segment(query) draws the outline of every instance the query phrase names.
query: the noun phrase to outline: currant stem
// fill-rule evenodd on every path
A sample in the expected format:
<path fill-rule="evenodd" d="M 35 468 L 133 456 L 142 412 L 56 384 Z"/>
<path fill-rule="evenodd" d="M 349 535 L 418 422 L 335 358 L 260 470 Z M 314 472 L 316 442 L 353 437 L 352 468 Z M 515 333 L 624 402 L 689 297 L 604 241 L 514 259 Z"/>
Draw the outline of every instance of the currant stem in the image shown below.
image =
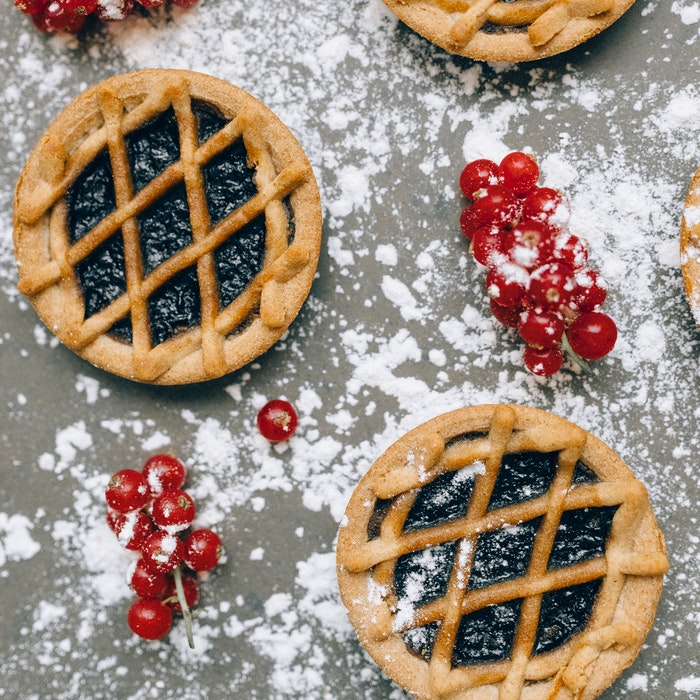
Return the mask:
<path fill-rule="evenodd" d="M 566 355 L 572 359 L 581 369 L 584 374 L 590 374 L 591 370 L 590 365 L 573 350 L 565 334 L 562 336 L 562 348 Z"/>
<path fill-rule="evenodd" d="M 187 603 L 182 580 L 182 575 L 180 566 L 175 568 L 173 574 L 178 600 L 182 613 L 185 625 L 188 643 L 190 648 L 194 649 L 194 643 L 192 627 L 192 617 L 191 612 Z"/>

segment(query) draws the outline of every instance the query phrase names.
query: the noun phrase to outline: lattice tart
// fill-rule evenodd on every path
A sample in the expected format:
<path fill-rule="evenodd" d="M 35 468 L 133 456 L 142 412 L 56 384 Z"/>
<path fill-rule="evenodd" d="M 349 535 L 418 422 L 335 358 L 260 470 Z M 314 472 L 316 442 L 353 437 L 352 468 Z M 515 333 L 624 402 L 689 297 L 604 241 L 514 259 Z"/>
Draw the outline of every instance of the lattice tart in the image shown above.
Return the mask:
<path fill-rule="evenodd" d="M 680 239 L 682 272 L 687 296 L 692 313 L 698 325 L 700 325 L 700 170 L 698 170 L 693 177 L 685 204 L 683 213 Z"/>
<path fill-rule="evenodd" d="M 68 105 L 43 135 L 20 176 L 15 199 L 14 236 L 20 291 L 28 296 L 41 318 L 63 343 L 100 368 L 134 380 L 160 384 L 179 384 L 212 379 L 237 369 L 263 353 L 283 335 L 305 301 L 315 274 L 321 242 L 321 212 L 318 188 L 308 159 L 291 132 L 268 108 L 243 90 L 214 77 L 189 71 L 154 69 L 113 77 L 89 89 Z"/>
<path fill-rule="evenodd" d="M 341 595 L 362 644 L 386 674 L 418 698 L 474 700 L 583 700 L 597 696 L 635 659 L 653 621 L 667 565 L 664 544 L 643 485 L 611 449 L 582 429 L 561 418 L 537 409 L 505 405 L 487 405 L 456 410 L 427 422 L 402 437 L 375 462 L 352 494 L 337 542 L 337 567 Z"/>
<path fill-rule="evenodd" d="M 386 5 L 407 25 L 432 42 L 450 52 L 479 60 L 515 62 L 536 60 L 566 51 L 587 40 L 613 23 L 633 4 L 634 0 L 384 0 Z"/>

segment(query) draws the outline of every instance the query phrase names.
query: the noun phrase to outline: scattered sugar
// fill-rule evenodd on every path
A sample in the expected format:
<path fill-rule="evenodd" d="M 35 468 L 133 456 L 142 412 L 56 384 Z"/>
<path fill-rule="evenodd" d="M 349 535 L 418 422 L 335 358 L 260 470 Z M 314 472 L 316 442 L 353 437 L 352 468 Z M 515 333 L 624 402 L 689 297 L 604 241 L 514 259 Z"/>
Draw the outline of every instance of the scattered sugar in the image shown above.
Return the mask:
<path fill-rule="evenodd" d="M 671 51 L 657 46 L 636 82 L 627 75 L 598 77 L 580 53 L 565 66 L 485 66 L 447 57 L 407 32 L 379 1 L 325 5 L 302 0 L 271 15 L 269 6 L 205 0 L 191 11 L 164 11 L 107 27 L 85 46 L 67 37 L 43 38 L 12 13 L 12 43 L 4 39 L 2 102 L 6 169 L 16 175 L 39 133 L 74 93 L 114 71 L 165 65 L 206 71 L 230 80 L 264 100 L 300 138 L 317 173 L 324 203 L 327 262 L 304 319 L 269 365 L 241 372 L 190 404 L 162 393 L 142 393 L 81 367 L 61 404 L 43 411 L 42 435 L 34 435 L 22 473 L 41 480 L 45 492 L 60 494 L 60 508 L 3 505 L 0 515 L 0 573 L 4 584 L 22 580 L 24 567 L 52 564 L 57 552 L 79 575 L 64 573 L 50 586 L 32 584 L 26 627 L 0 662 L 7 694 L 35 669 L 50 681 L 60 669 L 60 684 L 47 690 L 56 698 L 96 697 L 94 669 L 112 697 L 157 697 L 167 685 L 146 668 L 148 658 L 184 687 L 183 698 L 226 693 L 275 698 L 401 697 L 360 651 L 336 591 L 332 537 L 353 486 L 379 453 L 405 431 L 437 413 L 469 403 L 512 401 L 547 407 L 598 433 L 641 471 L 667 536 L 673 567 L 651 647 L 611 698 L 674 688 L 679 698 L 700 693 L 698 660 L 682 657 L 697 643 L 699 539 L 686 536 L 699 502 L 691 456 L 700 452 L 697 430 L 678 422 L 688 414 L 697 425 L 698 335 L 691 320 L 682 321 L 677 237 L 684 191 L 700 158 L 700 142 L 693 136 L 700 121 L 700 95 L 690 75 L 680 71 L 672 84 L 655 67 Z M 494 324 L 483 301 L 483 273 L 470 262 L 456 228 L 461 200 L 455 180 L 463 161 L 478 157 L 499 158 L 516 147 L 536 153 L 547 185 L 565 190 L 571 201 L 570 228 L 590 240 L 592 260 L 610 282 L 610 311 L 619 321 L 622 340 L 589 379 L 568 371 L 550 380 L 537 379 L 524 372 L 518 339 Z M 118 468 L 109 449 L 138 463 L 151 451 L 179 448 L 187 461 L 200 522 L 228 530 L 226 573 L 212 575 L 196 629 L 196 652 L 189 651 L 181 625 L 167 643 L 141 644 L 118 625 L 130 595 L 124 574 L 133 558 L 115 542 L 104 522 L 102 496 L 108 474 Z M 10 232 L 13 182 L 0 188 L 0 291 L 10 313 L 25 320 L 26 337 L 3 336 L 3 352 L 49 361 L 62 350 L 17 293 Z M 289 444 L 271 447 L 254 432 L 253 417 L 267 396 L 283 390 L 300 411 L 300 430 Z M 700 14 L 697 1 L 677 0 L 668 8 L 650 1 L 629 24 L 663 11 L 670 33 L 695 44 Z M 273 584 L 247 585 L 243 570 L 276 570 L 271 530 L 277 524 L 295 537 L 289 548 L 301 553 L 291 572 L 275 571 Z M 13 394 L 23 411 L 41 411 L 39 390 L 20 384 Z M 303 349 L 320 339 L 330 372 L 310 366 Z M 276 523 L 275 508 L 288 498 L 299 522 Z M 213 692 L 205 683 L 223 669 L 226 679 Z M 12 415 L 12 429 L 26 440 L 19 415 Z M 643 154 L 627 144 L 629 134 L 645 144 Z M 408 621 L 413 611 L 408 597 L 400 614 Z M 377 585 L 370 593 L 379 602 L 388 592 Z M 225 641 L 239 644 L 241 662 Z M 621 125 L 618 104 L 629 107 Z"/>

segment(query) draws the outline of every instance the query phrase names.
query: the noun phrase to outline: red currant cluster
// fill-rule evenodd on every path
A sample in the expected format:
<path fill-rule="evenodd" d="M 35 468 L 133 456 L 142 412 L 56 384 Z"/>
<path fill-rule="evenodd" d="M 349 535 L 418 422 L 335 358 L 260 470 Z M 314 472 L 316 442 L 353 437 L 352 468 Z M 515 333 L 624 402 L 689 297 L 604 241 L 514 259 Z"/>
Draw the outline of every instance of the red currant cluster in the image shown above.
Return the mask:
<path fill-rule="evenodd" d="M 126 549 L 139 553 L 129 579 L 130 585 L 138 597 L 131 605 L 127 618 L 129 626 L 134 633 L 146 639 L 160 639 L 171 629 L 173 613 L 182 615 L 185 619 L 188 641 L 193 646 L 190 609 L 197 602 L 199 595 L 197 573 L 209 571 L 217 565 L 222 553 L 222 545 L 219 536 L 210 529 L 190 529 L 195 515 L 195 505 L 191 496 L 182 489 L 186 475 L 185 467 L 178 459 L 166 454 L 157 454 L 148 459 L 140 472 L 132 469 L 122 469 L 111 477 L 105 493 L 107 504 L 107 521 L 119 541 Z"/>
<path fill-rule="evenodd" d="M 505 326 L 517 328 L 525 344 L 524 365 L 535 375 L 548 376 L 557 372 L 563 363 L 563 350 L 569 352 L 581 366 L 584 360 L 600 359 L 611 351 L 617 339 L 617 329 L 613 320 L 599 310 L 606 297 L 606 284 L 597 271 L 587 266 L 589 244 L 568 230 L 569 206 L 561 193 L 551 188 L 537 186 L 539 169 L 534 159 L 523 152 L 512 152 L 498 164 L 488 159 L 475 160 L 466 165 L 460 176 L 460 187 L 471 203 L 463 210 L 460 221 L 462 232 L 471 242 L 471 250 L 476 261 L 487 267 L 486 286 L 492 312 L 497 320 Z"/>
<path fill-rule="evenodd" d="M 82 28 L 89 15 L 101 20 L 106 22 L 126 19 L 132 13 L 137 5 L 150 9 L 158 7 L 168 2 L 180 7 L 191 7 L 199 0 L 14 0 L 14 5 L 24 13 L 31 16 L 36 27 L 41 31 L 47 33 L 65 32 L 76 33 Z"/>

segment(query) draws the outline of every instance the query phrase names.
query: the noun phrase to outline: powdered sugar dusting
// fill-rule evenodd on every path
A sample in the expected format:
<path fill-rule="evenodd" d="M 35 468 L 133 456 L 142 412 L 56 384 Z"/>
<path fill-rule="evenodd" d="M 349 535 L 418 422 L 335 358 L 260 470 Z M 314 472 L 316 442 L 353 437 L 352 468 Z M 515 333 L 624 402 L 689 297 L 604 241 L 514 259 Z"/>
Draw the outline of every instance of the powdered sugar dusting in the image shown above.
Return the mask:
<path fill-rule="evenodd" d="M 245 4 L 234 0 L 203 0 L 193 10 L 163 9 L 111 25 L 84 39 L 42 37 L 14 10 L 0 30 L 5 169 L 0 190 L 0 303 L 7 324 L 1 335 L 8 409 L 1 432 L 6 460 L 0 480 L 0 578 L 4 607 L 0 652 L 4 694 L 57 698 L 153 698 L 177 687 L 180 697 L 320 698 L 405 698 L 363 653 L 347 620 L 335 583 L 333 543 L 350 491 L 377 456 L 405 431 L 439 413 L 468 404 L 504 401 L 536 405 L 572 419 L 613 446 L 645 481 L 667 539 L 672 566 L 654 630 L 633 668 L 603 697 L 632 698 L 645 694 L 689 698 L 698 692 L 697 627 L 700 622 L 696 509 L 700 500 L 696 472 L 700 337 L 685 300 L 679 269 L 678 234 L 686 190 L 700 159 L 700 96 L 693 80 L 699 16 L 695 1 L 638 2 L 623 20 L 581 50 L 539 64 L 490 66 L 450 57 L 404 28 L 379 0 L 344 3 Z M 263 100 L 296 134 L 314 166 L 323 198 L 325 249 L 312 295 L 285 339 L 255 364 L 208 386 L 168 391 L 136 386 L 94 370 L 55 342 L 17 291 L 11 236 L 12 190 L 23 163 L 43 129 L 74 94 L 114 72 L 157 66 L 197 69 L 231 81 Z M 457 224 L 463 201 L 456 180 L 465 159 L 499 158 L 515 148 L 536 154 L 546 184 L 569 195 L 570 229 L 589 240 L 591 261 L 610 283 L 607 306 L 621 329 L 617 348 L 585 377 L 572 366 L 546 381 L 523 370 L 521 342 L 494 322 L 484 299 L 483 274 L 471 260 Z M 133 639 L 123 620 L 130 596 L 125 577 L 133 556 L 121 549 L 104 522 L 103 492 L 111 472 L 141 465 L 150 453 L 165 449 L 185 460 L 200 522 L 220 531 L 228 557 L 203 586 L 194 626 L 195 650 L 190 650 L 181 624 L 161 643 Z M 300 424 L 293 440 L 273 447 L 257 434 L 254 415 L 266 400 L 283 395 L 297 406 Z"/>

